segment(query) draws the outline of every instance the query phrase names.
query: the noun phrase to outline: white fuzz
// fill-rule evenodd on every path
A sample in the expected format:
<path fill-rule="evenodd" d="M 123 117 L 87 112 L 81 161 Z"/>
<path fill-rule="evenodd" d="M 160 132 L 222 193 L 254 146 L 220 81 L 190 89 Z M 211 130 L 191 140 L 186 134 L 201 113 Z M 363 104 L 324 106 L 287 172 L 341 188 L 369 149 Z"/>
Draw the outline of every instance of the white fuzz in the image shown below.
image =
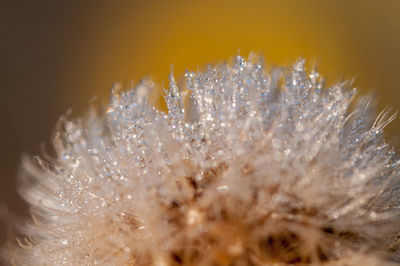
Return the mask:
<path fill-rule="evenodd" d="M 257 56 L 251 56 L 246 60 L 238 55 L 233 63 L 207 67 L 202 73 L 187 72 L 179 89 L 172 74 L 169 80 L 169 90 L 164 92 L 169 114 L 159 111 L 148 102 L 153 83 L 143 82 L 127 92 L 114 87 L 109 107 L 104 111 L 91 110 L 82 119 L 63 119 L 54 139 L 55 158 L 24 160 L 21 193 L 31 207 L 32 221 L 18 228 L 18 239 L 9 241 L 2 254 L 9 263 L 19 265 L 267 265 L 308 264 L 345 265 L 386 265 L 399 260 L 400 163 L 383 138 L 383 128 L 393 119 L 384 112 L 375 119 L 369 98 L 361 97 L 352 102 L 355 92 L 347 82 L 326 88 L 317 72 L 307 73 L 301 58 L 290 68 L 275 68 L 268 74 Z"/>

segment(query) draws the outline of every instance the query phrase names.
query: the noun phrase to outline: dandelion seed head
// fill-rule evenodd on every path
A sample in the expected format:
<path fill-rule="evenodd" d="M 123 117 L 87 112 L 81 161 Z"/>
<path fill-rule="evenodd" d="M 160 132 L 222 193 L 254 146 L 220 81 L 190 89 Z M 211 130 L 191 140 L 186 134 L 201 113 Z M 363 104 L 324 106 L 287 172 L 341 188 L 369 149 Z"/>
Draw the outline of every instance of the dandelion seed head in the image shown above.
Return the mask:
<path fill-rule="evenodd" d="M 307 73 L 304 60 L 300 59 L 291 67 L 279 67 L 266 71 L 259 56 L 250 55 L 248 59 L 237 55 L 232 62 L 209 66 L 201 72 L 186 72 L 182 82 L 177 82 L 173 74 L 169 75 L 169 89 L 163 91 L 168 113 L 156 109 L 148 100 L 155 84 L 146 79 L 126 92 L 118 84 L 113 88 L 110 103 L 103 111 L 92 107 L 82 119 L 62 118 L 53 142 L 57 154 L 53 159 L 24 158 L 20 193 L 31 206 L 32 221 L 19 228 L 20 234 L 28 237 L 9 242 L 2 253 L 8 262 L 20 265 L 261 265 L 279 264 L 376 265 L 399 261 L 399 209 L 400 195 L 399 162 L 383 137 L 383 129 L 394 117 L 383 111 L 376 119 L 371 99 L 365 96 L 355 96 L 355 90 L 346 82 L 327 88 L 321 75 L 314 70 Z"/>

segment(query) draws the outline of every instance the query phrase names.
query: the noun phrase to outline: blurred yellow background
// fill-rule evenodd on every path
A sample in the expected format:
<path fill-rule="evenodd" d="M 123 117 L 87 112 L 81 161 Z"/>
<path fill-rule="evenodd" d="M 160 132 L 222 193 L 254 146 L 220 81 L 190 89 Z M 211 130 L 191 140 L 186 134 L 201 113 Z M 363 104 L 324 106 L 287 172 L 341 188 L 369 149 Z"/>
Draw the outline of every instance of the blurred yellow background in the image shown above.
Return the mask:
<path fill-rule="evenodd" d="M 159 84 L 166 81 L 172 63 L 176 75 L 181 75 L 185 69 L 196 69 L 207 63 L 228 59 L 239 52 L 246 57 L 250 51 L 263 52 L 267 64 L 291 64 L 299 55 L 318 63 L 320 72 L 327 77 L 330 84 L 343 79 L 356 77 L 355 86 L 360 87 L 362 92 L 375 91 L 379 97 L 380 106 L 391 106 L 395 110 L 400 109 L 400 70 L 400 1 L 390 0 L 288 1 L 284 0 L 266 1 L 215 1 L 180 1 L 166 0 L 162 1 L 59 0 L 2 1 L 0 9 L 0 42 L 1 120 L 1 160 L 2 168 L 0 201 L 12 211 L 24 215 L 27 207 L 17 195 L 15 181 L 21 153 L 26 151 L 32 154 L 39 154 L 42 141 L 48 145 L 52 130 L 59 116 L 69 108 L 73 108 L 73 116 L 78 116 L 86 110 L 88 100 L 94 95 L 99 96 L 101 102 L 107 102 L 110 87 L 115 82 L 138 81 L 141 77 L 149 75 Z M 399 143 L 400 123 L 397 119 L 389 128 L 392 143 Z M 5 237 L 3 231 L 0 240 Z"/>

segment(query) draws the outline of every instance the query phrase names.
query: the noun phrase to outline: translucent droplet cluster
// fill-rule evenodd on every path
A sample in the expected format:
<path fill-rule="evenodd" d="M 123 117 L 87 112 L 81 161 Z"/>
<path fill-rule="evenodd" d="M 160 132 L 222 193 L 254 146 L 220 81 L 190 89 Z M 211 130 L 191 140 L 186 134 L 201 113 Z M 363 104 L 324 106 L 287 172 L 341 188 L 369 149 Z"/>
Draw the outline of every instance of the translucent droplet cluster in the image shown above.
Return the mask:
<path fill-rule="evenodd" d="M 375 117 L 371 98 L 356 95 L 350 84 L 345 82 L 327 88 L 317 71 L 306 72 L 304 59 L 300 59 L 291 67 L 276 67 L 267 71 L 260 57 L 252 55 L 247 59 L 237 55 L 232 62 L 209 66 L 200 72 L 187 72 L 178 83 L 171 73 L 169 80 L 169 89 L 163 91 L 168 113 L 161 112 L 150 103 L 150 95 L 156 86 L 146 79 L 127 92 L 118 86 L 113 87 L 111 101 L 105 109 L 91 108 L 85 116 L 78 119 L 62 118 L 54 139 L 55 156 L 24 159 L 20 193 L 30 205 L 32 220 L 18 227 L 18 238 L 9 240 L 2 254 L 10 264 L 22 265 L 264 265 L 322 264 L 327 265 L 388 265 L 399 261 L 400 163 L 383 136 L 383 128 L 394 118 L 385 112 Z"/>

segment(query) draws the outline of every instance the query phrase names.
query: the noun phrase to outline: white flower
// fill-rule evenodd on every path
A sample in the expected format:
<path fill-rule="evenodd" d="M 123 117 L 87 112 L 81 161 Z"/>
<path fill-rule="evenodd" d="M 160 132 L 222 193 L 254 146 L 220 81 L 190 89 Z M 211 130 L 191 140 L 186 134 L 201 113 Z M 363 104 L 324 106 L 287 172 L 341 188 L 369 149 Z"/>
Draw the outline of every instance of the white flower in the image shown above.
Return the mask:
<path fill-rule="evenodd" d="M 10 264 L 26 265 L 272 265 L 304 263 L 338 265 L 380 265 L 399 260 L 398 246 L 400 193 L 399 162 L 383 137 L 383 128 L 393 119 L 384 112 L 374 119 L 370 98 L 354 96 L 356 91 L 346 82 L 326 89 L 317 72 L 306 73 L 302 58 L 291 68 L 275 68 L 268 74 L 256 55 L 246 60 L 238 55 L 232 64 L 209 65 L 202 73 L 187 72 L 180 87 L 170 75 L 169 90 L 164 92 L 169 114 L 159 111 L 147 101 L 154 84 L 145 80 L 130 91 L 113 88 L 111 102 L 105 111 L 91 109 L 85 117 L 78 119 L 61 119 L 61 128 L 54 137 L 55 157 L 35 160 L 24 159 L 21 194 L 31 206 L 32 221 L 18 230 L 23 237 L 17 239 L 17 246 L 11 239 L 3 253 Z"/>

